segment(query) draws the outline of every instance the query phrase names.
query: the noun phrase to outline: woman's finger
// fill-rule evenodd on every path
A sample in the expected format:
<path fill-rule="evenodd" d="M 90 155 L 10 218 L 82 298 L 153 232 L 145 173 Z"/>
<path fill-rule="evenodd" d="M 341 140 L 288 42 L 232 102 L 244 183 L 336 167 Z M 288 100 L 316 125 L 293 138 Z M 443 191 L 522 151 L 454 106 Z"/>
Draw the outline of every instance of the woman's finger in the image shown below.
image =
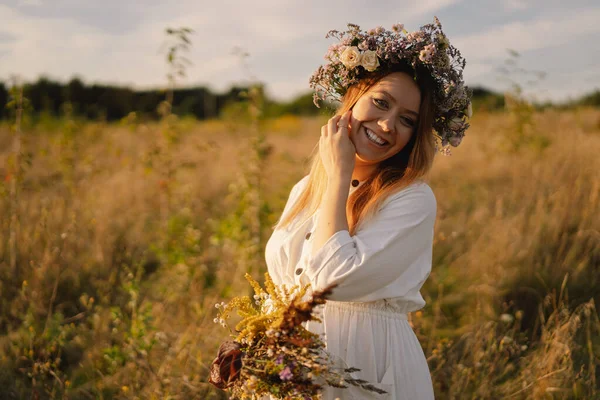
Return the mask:
<path fill-rule="evenodd" d="M 332 135 L 338 132 L 338 123 L 341 117 L 336 115 L 330 119 L 327 126 L 328 126 L 328 134 Z"/>
<path fill-rule="evenodd" d="M 340 132 L 341 134 L 343 129 L 345 134 L 346 133 L 348 129 L 351 112 L 351 110 L 349 110 L 343 114 L 340 119 L 338 123 L 338 128 Z"/>
<path fill-rule="evenodd" d="M 325 125 L 321 127 L 321 137 L 327 137 L 328 132 L 327 125 Z"/>
<path fill-rule="evenodd" d="M 347 135 L 349 131 L 349 129 L 350 111 L 348 111 L 343 114 L 339 116 L 337 123 L 335 132 L 340 134 Z"/>

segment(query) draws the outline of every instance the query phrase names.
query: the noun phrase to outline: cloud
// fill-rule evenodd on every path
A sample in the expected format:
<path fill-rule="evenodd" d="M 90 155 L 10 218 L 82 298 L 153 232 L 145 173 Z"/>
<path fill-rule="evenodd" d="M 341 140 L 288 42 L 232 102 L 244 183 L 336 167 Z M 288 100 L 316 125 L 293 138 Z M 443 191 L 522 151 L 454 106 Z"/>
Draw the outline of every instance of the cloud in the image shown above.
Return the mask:
<path fill-rule="evenodd" d="M 0 43 L 0 49 L 9 52 L 9 58 L 0 65 L 0 74 L 4 76 L 17 73 L 27 79 L 45 72 L 60 72 L 60 68 L 68 70 L 70 65 L 82 65 L 80 61 L 83 57 L 90 57 L 95 52 L 105 50 L 99 46 L 106 41 L 103 34 L 92 28 L 74 23 L 68 20 L 55 19 L 51 20 L 26 17 L 7 6 L 0 6 L 0 18 L 3 22 L 3 29 L 11 33 L 15 38 L 9 43 Z"/>
<path fill-rule="evenodd" d="M 0 31 L 0 43 L 10 43 L 15 41 L 16 40 L 16 36 L 14 34 L 6 32 Z"/>
<path fill-rule="evenodd" d="M 521 11 L 526 9 L 530 7 L 531 6 L 527 0 L 505 0 L 504 3 L 505 9 L 510 10 L 516 10 Z"/>
<path fill-rule="evenodd" d="M 142 7 L 135 2 L 112 0 L 92 1 L 70 0 L 4 0 L 2 3 L 25 17 L 40 18 L 47 20 L 68 20 L 78 24 L 94 27 L 101 31 L 109 33 L 124 33 L 135 29 L 141 21 L 145 20 L 152 12 L 154 7 L 162 3 L 158 0 L 145 0 Z"/>
<path fill-rule="evenodd" d="M 28 6 L 42 6 L 43 4 L 41 0 L 19 0 L 17 4 L 19 5 Z"/>
<path fill-rule="evenodd" d="M 0 78 L 16 74 L 27 80 L 33 80 L 42 74 L 65 81 L 75 74 L 83 76 L 86 81 L 96 81 L 125 84 L 159 84 L 165 81 L 166 68 L 163 55 L 158 52 L 160 45 L 165 39 L 164 31 L 166 24 L 157 25 L 153 24 L 141 25 L 130 33 L 109 32 L 91 24 L 87 24 L 68 17 L 61 18 L 55 17 L 49 18 L 26 15 L 18 10 L 0 5 L 0 18 L 3 22 L 3 29 L 12 34 L 15 39 L 9 44 L 0 41 L 0 50 L 8 53 L 0 65 Z"/>
<path fill-rule="evenodd" d="M 492 28 L 486 31 L 474 33 L 454 39 L 454 44 L 458 47 L 468 60 L 487 60 L 505 58 L 507 49 L 523 52 L 551 47 L 562 46 L 582 36 L 600 31 L 600 25 L 596 22 L 600 20 L 600 8 L 583 11 L 579 11 L 568 15 L 542 17 L 528 21 L 510 23 Z"/>
<path fill-rule="evenodd" d="M 145 1 L 143 5 L 119 0 L 104 0 L 100 3 L 75 0 L 32 1 L 8 0 L 6 5 L 0 5 L 0 19 L 4 22 L 2 30 L 15 38 L 10 44 L 0 38 L 0 50 L 8 54 L 8 61 L 0 66 L 0 75 L 5 76 L 16 72 L 27 79 L 34 79 L 42 73 L 63 80 L 75 74 L 83 75 L 86 80 L 99 80 L 149 86 L 163 84 L 166 68 L 163 56 L 157 51 L 165 39 L 164 28 L 186 26 L 195 29 L 192 50 L 188 57 L 195 63 L 190 69 L 190 76 L 209 81 L 239 80 L 245 74 L 240 69 L 239 59 L 232 54 L 232 49 L 238 45 L 251 53 L 250 63 L 260 71 L 268 71 L 277 64 L 280 70 L 288 70 L 292 76 L 302 76 L 302 81 L 319 62 L 326 47 L 325 33 L 331 29 L 344 29 L 347 21 L 372 26 L 397 22 L 413 23 L 417 28 L 416 18 L 456 3 L 461 0 L 427 0 L 410 4 L 400 4 L 392 0 L 380 0 L 377 7 L 366 7 L 362 1 L 333 0 L 326 2 L 263 0 L 252 2 L 224 0 L 210 3 L 194 0 L 181 0 L 177 3 L 154 0 Z M 312 57 L 294 61 L 295 54 L 310 47 Z M 382 15 L 382 8 L 389 11 Z M 259 74 L 262 79 L 269 75 Z"/>
<path fill-rule="evenodd" d="M 332 29 L 344 30 L 348 22 L 356 23 L 365 28 L 381 25 L 389 27 L 395 22 L 404 22 L 408 29 L 415 29 L 424 23 L 431 22 L 433 12 L 458 3 L 462 0 L 426 0 L 408 4 L 390 0 L 380 0 L 375 7 L 364 7 L 364 2 L 339 0 L 333 0 L 326 2 L 305 3 L 297 1 L 283 2 L 279 1 L 261 2 L 262 6 L 259 11 L 253 3 L 240 3 L 236 13 L 225 18 L 218 17 L 225 12 L 218 4 L 212 9 L 208 24 L 201 26 L 195 37 L 209 37 L 211 33 L 217 32 L 218 40 L 211 40 L 202 44 L 205 54 L 214 54 L 215 62 L 204 63 L 196 72 L 200 82 L 214 82 L 226 78 L 231 81 L 244 80 L 244 73 L 239 70 L 239 62 L 233 57 L 225 54 L 234 46 L 240 46 L 250 53 L 249 63 L 257 77 L 268 82 L 270 90 L 276 98 L 287 99 L 301 91 L 308 91 L 308 77 L 323 61 L 323 56 L 332 39 L 325 39 L 325 34 Z M 428 15 L 424 21 L 418 21 L 424 15 Z M 230 6 L 226 2 L 222 7 Z M 384 15 L 380 10 L 387 10 Z"/>

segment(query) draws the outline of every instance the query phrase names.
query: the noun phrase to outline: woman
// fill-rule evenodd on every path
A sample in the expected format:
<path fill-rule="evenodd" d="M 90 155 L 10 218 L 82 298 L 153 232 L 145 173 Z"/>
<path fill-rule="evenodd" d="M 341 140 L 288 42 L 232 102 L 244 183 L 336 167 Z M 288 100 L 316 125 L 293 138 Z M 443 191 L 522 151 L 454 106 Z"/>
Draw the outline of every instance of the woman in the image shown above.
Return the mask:
<path fill-rule="evenodd" d="M 327 388 L 323 397 L 333 399 L 433 399 L 433 390 L 427 363 L 419 343 L 407 320 L 407 314 L 423 307 L 425 303 L 419 291 L 431 271 L 433 230 L 436 212 L 435 196 L 423 179 L 431 167 L 437 142 L 445 149 L 448 144 L 457 146 L 464 135 L 470 113 L 469 93 L 462 81 L 464 62 L 458 51 L 449 44 L 436 17 L 435 23 L 410 34 L 397 24 L 391 32 L 380 28 L 364 32 L 351 23 L 346 33 L 329 32 L 341 41 L 330 48 L 327 57 L 329 63 L 317 70 L 311 79 L 311 86 L 342 101 L 337 113 L 322 128 L 317 152 L 314 157 L 310 173 L 294 186 L 280 220 L 267 244 L 266 257 L 269 272 L 275 283 L 288 286 L 311 284 L 313 291 L 337 284 L 321 313 L 322 322 L 311 322 L 306 326 L 311 331 L 324 334 L 328 352 L 339 360 L 340 364 L 360 368 L 354 375 L 386 391 L 387 395 L 379 395 L 352 386 L 347 389 Z"/>

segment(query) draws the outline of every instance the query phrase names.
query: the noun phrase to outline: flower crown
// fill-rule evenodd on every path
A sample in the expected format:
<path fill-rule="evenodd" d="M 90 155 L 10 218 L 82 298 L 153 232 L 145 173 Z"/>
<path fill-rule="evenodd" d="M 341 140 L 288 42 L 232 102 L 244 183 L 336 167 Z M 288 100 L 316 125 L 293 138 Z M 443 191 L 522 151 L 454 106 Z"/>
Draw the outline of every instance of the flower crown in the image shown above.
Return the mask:
<path fill-rule="evenodd" d="M 363 32 L 356 24 L 349 24 L 346 33 L 331 29 L 325 38 L 335 37 L 341 41 L 330 46 L 325 57 L 328 63 L 318 68 L 309 79 L 310 87 L 315 90 L 313 98 L 315 105 L 319 108 L 319 99 L 324 100 L 328 97 L 339 100 L 343 97 L 350 86 L 369 76 L 370 72 L 386 69 L 397 63 L 407 62 L 414 68 L 419 64 L 425 66 L 430 73 L 435 83 L 434 104 L 435 113 L 433 128 L 441 146 L 435 145 L 445 154 L 449 154 L 448 144 L 454 147 L 459 145 L 468 127 L 472 112 L 470 99 L 471 91 L 465 86 L 462 74 L 466 62 L 457 49 L 451 45 L 442 30 L 440 21 L 435 16 L 434 23 L 422 26 L 420 30 L 409 33 L 404 28 L 404 24 L 394 24 L 391 32 L 380 27 Z"/>

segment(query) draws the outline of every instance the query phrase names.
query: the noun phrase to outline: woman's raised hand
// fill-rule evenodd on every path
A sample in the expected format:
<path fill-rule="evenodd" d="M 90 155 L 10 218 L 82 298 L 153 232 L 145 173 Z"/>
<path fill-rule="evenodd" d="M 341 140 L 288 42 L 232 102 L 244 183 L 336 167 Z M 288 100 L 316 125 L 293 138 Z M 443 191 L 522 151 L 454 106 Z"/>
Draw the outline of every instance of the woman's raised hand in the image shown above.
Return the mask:
<path fill-rule="evenodd" d="M 319 151 L 322 162 L 329 179 L 342 179 L 350 181 L 354 169 L 356 149 L 349 137 L 350 126 L 349 125 L 351 109 L 341 116 L 337 115 L 329 119 L 328 123 L 321 128 L 321 135 L 319 145 Z"/>

